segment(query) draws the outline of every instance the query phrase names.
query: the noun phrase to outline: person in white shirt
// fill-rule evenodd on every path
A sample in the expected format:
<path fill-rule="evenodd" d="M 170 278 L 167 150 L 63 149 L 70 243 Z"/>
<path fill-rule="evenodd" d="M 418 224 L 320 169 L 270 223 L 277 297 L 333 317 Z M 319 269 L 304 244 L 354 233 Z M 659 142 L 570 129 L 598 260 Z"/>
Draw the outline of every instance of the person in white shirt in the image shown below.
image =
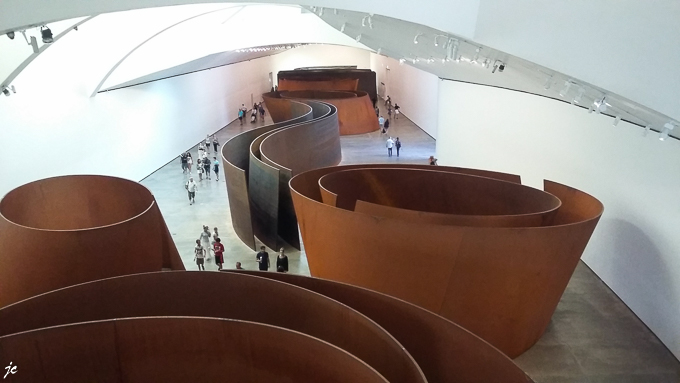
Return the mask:
<path fill-rule="evenodd" d="M 194 182 L 193 177 L 190 177 L 189 181 L 186 183 L 185 188 L 188 192 L 188 196 L 190 201 L 190 205 L 194 204 L 195 202 L 195 195 L 197 188 L 197 184 Z"/>
<path fill-rule="evenodd" d="M 209 135 L 207 135 L 205 140 L 205 144 L 206 152 L 209 151 L 211 144 L 211 139 Z"/>
<path fill-rule="evenodd" d="M 195 261 L 200 272 L 202 270 L 205 271 L 204 265 L 204 261 L 206 256 L 206 252 L 205 248 L 201 245 L 199 240 L 196 240 L 196 245 L 194 249 L 195 255 L 194 261 Z"/>
<path fill-rule="evenodd" d="M 391 157 L 392 155 L 392 151 L 394 144 L 394 139 L 393 141 L 392 137 L 389 137 L 386 142 L 386 146 L 388 150 L 388 156 Z"/>

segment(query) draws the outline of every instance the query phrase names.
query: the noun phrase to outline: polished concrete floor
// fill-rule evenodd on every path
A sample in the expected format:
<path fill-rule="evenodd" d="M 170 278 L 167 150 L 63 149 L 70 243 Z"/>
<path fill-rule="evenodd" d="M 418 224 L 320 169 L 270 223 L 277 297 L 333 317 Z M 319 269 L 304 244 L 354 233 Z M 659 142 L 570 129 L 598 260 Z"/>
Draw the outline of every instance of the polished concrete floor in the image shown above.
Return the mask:
<path fill-rule="evenodd" d="M 580 262 L 566 290 L 546 332 L 535 346 L 515 360 L 535 381 L 543 383 L 564 382 L 615 383 L 653 383 L 680 382 L 680 364 L 649 330 L 585 264 Z M 200 181 L 195 205 L 190 206 L 184 186 L 190 175 L 182 173 L 178 157 L 142 181 L 154 193 L 187 269 L 197 270 L 193 260 L 193 247 L 203 225 L 218 227 L 225 249 L 225 268 L 232 268 L 238 260 L 247 269 L 257 269 L 254 252 L 239 240 L 232 229 L 225 183 L 222 174 L 217 182 L 213 173 L 210 180 Z M 342 137 L 343 164 L 364 163 L 403 163 L 426 164 L 429 156 L 435 154 L 435 141 L 403 115 L 397 120 L 393 120 L 389 133 L 393 137 L 399 136 L 403 144 L 400 156 L 387 157 L 385 142 L 387 137 L 377 132 L 362 135 Z M 310 275 L 304 251 L 288 253 L 291 273 Z M 221 144 L 240 132 L 263 124 L 246 123 L 242 126 L 236 121 L 216 133 Z M 216 270 L 215 262 L 209 262 L 205 270 Z M 190 151 L 196 157 L 197 150 L 195 145 Z M 274 252 L 268 248 L 274 265 Z M 264 123 L 272 123 L 268 116 Z M 194 168 L 193 177 L 198 179 Z M 214 154 L 211 146 L 210 157 Z"/>

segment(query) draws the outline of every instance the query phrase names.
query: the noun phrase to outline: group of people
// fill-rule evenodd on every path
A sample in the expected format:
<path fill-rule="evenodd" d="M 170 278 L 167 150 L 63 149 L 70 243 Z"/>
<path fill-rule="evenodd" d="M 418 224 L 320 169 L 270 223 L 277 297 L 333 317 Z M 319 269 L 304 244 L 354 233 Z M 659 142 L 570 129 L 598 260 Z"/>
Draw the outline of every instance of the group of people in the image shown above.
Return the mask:
<path fill-rule="evenodd" d="M 211 180 L 211 167 L 215 174 L 215 180 L 219 182 L 219 168 L 220 164 L 217 158 L 217 154 L 219 146 L 219 142 L 216 135 L 211 136 L 207 134 L 205 142 L 199 142 L 197 157 L 194 161 L 192 154 L 188 151 L 180 155 L 181 166 L 184 174 L 188 173 L 190 176 L 189 180 L 185 183 L 185 189 L 187 190 L 189 199 L 191 205 L 195 204 L 195 196 L 198 184 L 194 181 L 192 169 L 195 162 L 199 182 L 204 179 Z M 210 161 L 209 154 L 211 143 L 215 154 Z"/>
<path fill-rule="evenodd" d="M 391 157 L 393 152 L 393 148 L 396 148 L 396 154 L 398 158 L 399 156 L 400 150 L 402 146 L 402 144 L 399 138 L 400 137 L 396 137 L 396 140 L 391 137 L 389 137 L 386 142 L 386 146 L 388 151 L 388 157 Z"/>
<path fill-rule="evenodd" d="M 256 260 L 258 263 L 258 267 L 260 271 L 268 271 L 271 265 L 269 255 L 266 250 L 265 246 L 261 246 L 260 249 L 256 256 Z M 279 249 L 279 253 L 276 259 L 276 268 L 277 272 L 288 272 L 288 258 L 285 254 L 284 248 L 283 247 Z"/>
<path fill-rule="evenodd" d="M 262 102 L 254 103 L 251 112 L 251 117 L 250 122 L 255 123 L 259 114 L 261 120 L 264 121 L 265 117 L 265 110 Z M 246 117 L 248 110 L 243 103 L 238 112 L 238 117 L 241 125 L 243 125 L 243 122 Z"/>
<path fill-rule="evenodd" d="M 204 225 L 203 230 L 199 235 L 199 239 L 196 240 L 196 245 L 194 249 L 194 260 L 200 270 L 205 270 L 205 262 L 211 260 L 210 252 L 212 251 L 218 270 L 222 270 L 222 266 L 224 262 L 223 252 L 224 254 L 224 246 L 221 242 L 217 227 L 214 228 L 214 232 L 210 233 L 209 226 Z"/>
<path fill-rule="evenodd" d="M 392 116 L 393 111 L 395 115 L 395 119 L 398 119 L 398 115 L 402 112 L 400 112 L 400 107 L 396 102 L 393 107 L 392 102 L 390 97 L 389 94 L 385 100 L 385 106 L 387 109 L 388 113 L 388 117 L 391 118 Z"/>

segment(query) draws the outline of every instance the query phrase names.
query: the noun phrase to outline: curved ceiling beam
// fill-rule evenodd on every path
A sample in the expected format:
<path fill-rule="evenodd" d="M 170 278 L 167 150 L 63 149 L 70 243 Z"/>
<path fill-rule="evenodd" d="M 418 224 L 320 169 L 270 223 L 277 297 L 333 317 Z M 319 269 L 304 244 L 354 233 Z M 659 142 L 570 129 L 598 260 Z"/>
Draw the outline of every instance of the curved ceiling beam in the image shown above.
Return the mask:
<path fill-rule="evenodd" d="M 100 90 L 106 81 L 117 68 L 130 56 L 141 47 L 154 38 L 166 31 L 186 22 L 205 15 L 223 11 L 229 9 L 234 8 L 234 6 L 230 6 L 206 12 L 184 19 L 165 28 L 157 32 L 136 46 L 124 56 L 106 73 L 92 93 L 90 97 L 94 97 Z M 234 17 L 243 10 L 246 6 L 241 6 L 238 10 L 226 19 L 223 23 Z"/>
<path fill-rule="evenodd" d="M 42 53 L 47 49 L 53 44 L 63 37 L 68 33 L 86 22 L 97 16 L 95 15 L 86 18 L 74 24 L 57 35 L 53 37 L 53 42 L 49 44 L 44 44 L 37 50 L 39 51 L 33 53 L 28 57 L 18 66 L 10 74 L 1 84 L 0 82 L 0 88 L 5 86 L 9 86 L 20 73 L 33 61 Z"/>

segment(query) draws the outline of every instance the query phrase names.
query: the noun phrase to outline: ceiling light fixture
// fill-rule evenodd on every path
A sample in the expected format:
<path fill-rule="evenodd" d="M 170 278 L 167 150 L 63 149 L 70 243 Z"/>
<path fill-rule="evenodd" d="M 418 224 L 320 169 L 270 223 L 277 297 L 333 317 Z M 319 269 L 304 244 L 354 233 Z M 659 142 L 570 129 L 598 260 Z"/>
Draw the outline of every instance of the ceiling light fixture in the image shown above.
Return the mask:
<path fill-rule="evenodd" d="M 476 64 L 478 60 L 480 55 L 481 47 L 477 47 L 475 52 L 476 52 L 474 57 L 472 61 L 471 62 Z"/>
<path fill-rule="evenodd" d="M 596 100 L 595 99 L 594 104 L 596 108 L 595 110 L 597 114 L 602 114 L 600 113 L 606 112 L 608 104 L 607 104 L 606 100 L 606 96 L 607 95 L 603 96 L 601 100 Z"/>
<path fill-rule="evenodd" d="M 9 97 L 12 93 L 16 93 L 16 91 L 15 86 L 11 85 L 13 86 L 2 86 L 2 92 L 5 96 Z M 11 91 L 11 93 L 10 94 L 10 89 Z"/>
<path fill-rule="evenodd" d="M 419 43 L 418 38 L 421 36 L 423 36 L 423 33 L 418 33 L 414 38 L 413 42 L 414 44 L 418 44 Z"/>
<path fill-rule="evenodd" d="M 371 30 L 372 28 L 373 30 L 372 17 L 371 15 L 367 15 L 362 18 L 362 26 L 364 27 L 368 26 Z"/>
<path fill-rule="evenodd" d="M 361 41 L 362 35 L 363 34 L 359 34 L 356 38 L 356 41 L 359 42 Z"/>
<path fill-rule="evenodd" d="M 546 90 L 550 89 L 552 82 L 552 76 L 550 76 L 545 80 L 543 88 L 544 87 L 545 91 Z"/>
<path fill-rule="evenodd" d="M 619 122 L 620 124 L 621 118 L 620 116 L 616 116 L 613 123 L 613 126 L 618 126 Z"/>
<path fill-rule="evenodd" d="M 664 128 L 661 133 L 659 137 L 660 142 L 661 141 L 665 141 L 669 136 L 671 132 L 675 127 L 674 123 L 670 121 L 665 124 L 664 123 Z"/>
<path fill-rule="evenodd" d="M 456 58 L 459 44 L 458 40 L 451 38 L 447 40 L 446 45 L 446 49 L 447 51 L 446 56 L 446 60 L 449 61 L 453 60 Z"/>
<path fill-rule="evenodd" d="M 648 134 L 652 127 L 652 125 L 647 124 L 643 132 L 643 137 L 648 135 Z"/>
<path fill-rule="evenodd" d="M 380 49 L 379 47 L 376 53 L 379 55 L 381 54 L 382 50 L 381 46 Z"/>
<path fill-rule="evenodd" d="M 585 89 L 581 87 L 580 87 L 577 94 L 572 100 L 572 105 L 579 104 L 580 104 L 581 101 L 583 96 L 585 93 Z"/>
<path fill-rule="evenodd" d="M 404 64 L 406 60 L 404 58 L 400 58 L 399 60 L 399 64 L 402 65 Z"/>
<path fill-rule="evenodd" d="M 46 26 L 42 26 L 40 29 L 41 34 L 43 43 L 48 44 L 53 42 L 53 35 L 50 29 Z"/>
<path fill-rule="evenodd" d="M 439 34 L 441 35 L 436 35 L 434 39 L 434 44 L 437 48 L 439 45 L 439 41 L 437 40 L 441 37 L 445 37 L 444 38 L 448 37 L 445 35 L 443 35 Z M 447 39 L 445 42 L 444 48 L 446 48 L 447 45 L 450 40 L 451 39 Z"/>
<path fill-rule="evenodd" d="M 324 13 L 324 9 L 322 6 L 319 11 L 319 17 L 322 17 Z"/>
<path fill-rule="evenodd" d="M 347 23 L 343 23 L 340 28 L 340 32 L 343 33 L 344 33 L 344 32 L 346 28 Z"/>
<path fill-rule="evenodd" d="M 26 34 L 26 32 L 27 31 L 23 30 L 21 32 L 25 39 L 28 45 L 32 46 L 33 52 L 35 53 L 39 53 L 39 49 L 36 37 L 32 36 L 30 38 L 30 42 Z"/>
<path fill-rule="evenodd" d="M 13 40 L 15 37 L 15 32 L 13 31 L 11 31 L 6 34 L 9 39 Z"/>

